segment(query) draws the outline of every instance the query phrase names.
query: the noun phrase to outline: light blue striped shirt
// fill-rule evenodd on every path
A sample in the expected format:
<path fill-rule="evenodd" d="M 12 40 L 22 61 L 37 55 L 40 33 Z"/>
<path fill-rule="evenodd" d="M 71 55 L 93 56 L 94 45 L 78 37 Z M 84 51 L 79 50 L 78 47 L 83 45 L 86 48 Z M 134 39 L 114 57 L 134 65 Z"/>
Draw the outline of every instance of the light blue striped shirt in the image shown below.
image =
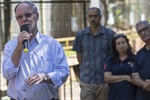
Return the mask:
<path fill-rule="evenodd" d="M 19 65 L 16 69 L 11 59 L 11 57 L 17 45 L 18 41 L 18 39 L 16 38 L 10 41 L 5 44 L 3 59 L 2 66 L 3 76 L 8 80 L 9 80 L 8 90 L 7 92 L 9 96 L 14 98 L 18 100 L 44 100 L 49 100 L 53 98 L 57 98 L 58 97 L 58 93 L 57 89 L 66 81 L 70 73 L 65 54 L 64 53 L 63 49 L 60 43 L 58 42 L 53 38 L 49 36 L 47 36 L 38 32 L 35 38 L 33 38 L 30 42 L 28 46 L 29 52 L 27 53 L 22 52 L 22 53 Z M 54 85 L 54 86 L 51 85 L 46 83 L 42 83 L 37 85 L 25 86 L 23 87 L 30 91 L 22 91 L 22 86 L 20 85 L 24 84 L 24 80 L 34 73 L 47 73 L 50 77 Z"/>

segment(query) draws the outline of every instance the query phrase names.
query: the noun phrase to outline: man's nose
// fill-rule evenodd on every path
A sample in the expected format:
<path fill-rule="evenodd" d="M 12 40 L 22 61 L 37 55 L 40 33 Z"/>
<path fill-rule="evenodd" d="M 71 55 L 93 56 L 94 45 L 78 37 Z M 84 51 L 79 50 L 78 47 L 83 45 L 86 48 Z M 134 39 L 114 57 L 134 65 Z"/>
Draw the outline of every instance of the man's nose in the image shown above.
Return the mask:
<path fill-rule="evenodd" d="M 121 47 L 125 45 L 123 43 L 119 44 L 121 45 Z"/>
<path fill-rule="evenodd" d="M 95 19 L 93 15 L 92 18 L 93 21 Z"/>
<path fill-rule="evenodd" d="M 23 20 L 27 20 L 27 16 L 26 18 L 25 14 L 22 18 Z"/>

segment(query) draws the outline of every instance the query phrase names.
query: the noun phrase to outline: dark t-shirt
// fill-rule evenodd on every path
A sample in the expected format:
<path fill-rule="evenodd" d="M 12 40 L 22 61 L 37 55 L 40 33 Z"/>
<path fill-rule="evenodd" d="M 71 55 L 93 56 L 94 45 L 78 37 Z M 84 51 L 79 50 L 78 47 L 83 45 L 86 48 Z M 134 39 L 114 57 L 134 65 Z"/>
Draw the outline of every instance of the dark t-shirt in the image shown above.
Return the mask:
<path fill-rule="evenodd" d="M 109 86 L 108 100 L 136 100 L 136 86 L 131 83 L 132 82 L 124 81 L 120 81 L 122 82 L 110 83 L 108 84 Z M 107 59 L 109 60 L 106 62 L 105 72 L 111 72 L 113 76 L 114 75 L 131 75 L 133 66 L 133 62 L 130 62 L 128 58 L 126 59 L 125 60 L 121 62 L 122 61 L 115 62 L 115 61 L 111 59 Z"/>
<path fill-rule="evenodd" d="M 133 72 L 138 72 L 142 80 L 149 79 L 150 79 L 150 51 L 149 51 L 145 49 L 144 50 L 144 46 L 142 49 L 138 51 L 136 56 L 135 63 L 133 70 Z M 150 100 L 150 92 L 148 92 L 139 87 L 137 89 L 137 100 Z"/>

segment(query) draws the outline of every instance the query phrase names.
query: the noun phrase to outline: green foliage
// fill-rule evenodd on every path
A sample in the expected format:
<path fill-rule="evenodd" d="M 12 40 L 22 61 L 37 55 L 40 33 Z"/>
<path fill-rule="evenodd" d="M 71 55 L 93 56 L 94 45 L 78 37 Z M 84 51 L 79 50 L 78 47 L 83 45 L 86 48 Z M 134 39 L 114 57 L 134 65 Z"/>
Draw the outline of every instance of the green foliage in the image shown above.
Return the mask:
<path fill-rule="evenodd" d="M 122 10 L 121 9 L 117 9 L 115 14 L 118 15 L 116 16 L 122 15 Z"/>
<path fill-rule="evenodd" d="M 109 0 L 109 3 L 115 3 L 117 0 L 113 0 Z M 126 1 L 124 0 L 118 0 L 119 1 Z"/>
<path fill-rule="evenodd" d="M 125 22 L 123 15 L 124 14 L 122 9 L 118 9 L 120 8 L 117 9 L 117 8 L 114 10 L 114 14 L 115 24 L 114 26 L 117 28 L 122 28 L 123 26 L 124 20 Z"/>
<path fill-rule="evenodd" d="M 67 57 L 71 56 L 76 54 L 76 52 L 71 50 L 65 50 L 65 53 Z"/>

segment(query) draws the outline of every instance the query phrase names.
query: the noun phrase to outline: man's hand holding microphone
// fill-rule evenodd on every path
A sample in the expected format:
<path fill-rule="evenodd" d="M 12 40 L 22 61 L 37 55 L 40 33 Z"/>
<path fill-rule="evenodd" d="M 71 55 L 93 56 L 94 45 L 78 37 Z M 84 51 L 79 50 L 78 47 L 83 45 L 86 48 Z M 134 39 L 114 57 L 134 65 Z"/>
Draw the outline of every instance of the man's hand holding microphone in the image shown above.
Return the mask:
<path fill-rule="evenodd" d="M 34 34 L 29 34 L 29 29 L 28 24 L 25 24 L 21 26 L 20 29 L 20 34 L 18 36 L 18 45 L 21 49 L 22 48 L 22 44 L 23 44 L 23 48 L 25 53 L 28 52 L 28 42 L 30 39 L 30 37 Z"/>

